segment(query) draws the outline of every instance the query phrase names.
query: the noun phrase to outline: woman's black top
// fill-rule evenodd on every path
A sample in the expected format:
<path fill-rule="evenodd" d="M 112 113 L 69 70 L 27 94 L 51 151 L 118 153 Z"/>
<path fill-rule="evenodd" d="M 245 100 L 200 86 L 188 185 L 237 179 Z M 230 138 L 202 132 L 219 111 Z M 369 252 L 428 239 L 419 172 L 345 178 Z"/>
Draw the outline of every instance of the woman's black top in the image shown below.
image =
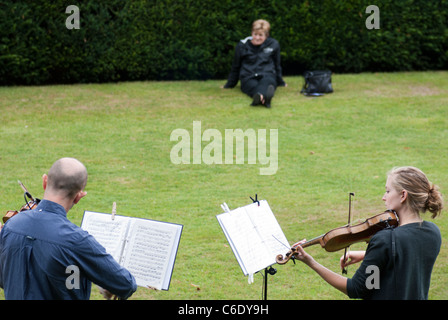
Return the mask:
<path fill-rule="evenodd" d="M 275 78 L 278 86 L 284 86 L 285 83 L 282 77 L 282 73 L 280 53 L 280 46 L 277 40 L 269 37 L 260 45 L 256 46 L 251 43 L 251 37 L 248 37 L 237 44 L 230 74 L 224 88 L 231 88 L 235 87 L 239 80 L 243 81 L 255 78 L 260 78 L 264 76 L 270 76 Z"/>

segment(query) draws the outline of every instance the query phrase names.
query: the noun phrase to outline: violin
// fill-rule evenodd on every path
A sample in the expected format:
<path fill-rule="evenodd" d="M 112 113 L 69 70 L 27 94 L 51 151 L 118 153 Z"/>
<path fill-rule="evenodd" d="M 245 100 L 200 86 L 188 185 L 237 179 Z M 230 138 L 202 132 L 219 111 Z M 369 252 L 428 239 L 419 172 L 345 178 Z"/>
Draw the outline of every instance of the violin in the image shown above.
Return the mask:
<path fill-rule="evenodd" d="M 363 222 L 352 226 L 349 225 L 340 227 L 333 229 L 326 233 L 301 244 L 302 248 L 318 244 L 328 252 L 334 252 L 346 248 L 355 243 L 364 241 L 368 242 L 374 234 L 381 230 L 398 226 L 398 217 L 395 211 L 391 210 L 387 210 L 387 211 L 369 218 Z M 297 247 L 292 247 L 284 256 L 280 254 L 276 256 L 276 262 L 279 264 L 286 264 L 291 258 L 295 258 L 298 252 Z"/>
<path fill-rule="evenodd" d="M 22 206 L 20 210 L 9 210 L 3 218 L 3 223 L 7 222 L 6 221 L 20 212 L 28 210 L 32 210 L 35 209 L 41 200 L 37 198 L 33 198 L 24 185 L 19 181 L 18 182 L 19 184 L 24 191 L 24 193 L 25 205 Z"/>

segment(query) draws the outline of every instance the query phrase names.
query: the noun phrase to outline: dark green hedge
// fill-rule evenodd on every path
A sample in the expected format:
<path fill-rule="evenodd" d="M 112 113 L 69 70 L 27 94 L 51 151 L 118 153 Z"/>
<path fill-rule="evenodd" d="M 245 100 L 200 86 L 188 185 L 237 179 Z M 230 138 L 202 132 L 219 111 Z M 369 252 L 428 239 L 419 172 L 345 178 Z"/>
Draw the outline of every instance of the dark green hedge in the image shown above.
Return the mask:
<path fill-rule="evenodd" d="M 132 80 L 168 80 L 227 78 L 237 41 L 249 35 L 252 21 L 260 17 L 271 21 L 271 35 L 280 42 L 282 49 L 282 63 L 285 75 L 300 74 L 305 70 L 327 68 L 336 72 L 385 71 L 448 69 L 448 0 L 364 0 L 275 0 L 269 1 L 247 0 L 66 0 L 0 0 L 0 85 L 119 81 Z M 366 16 L 365 9 L 372 3 L 380 8 L 380 30 L 368 30 L 365 25 Z M 65 22 L 68 16 L 65 12 L 68 5 L 77 5 L 80 10 L 80 29 L 66 29 Z"/>

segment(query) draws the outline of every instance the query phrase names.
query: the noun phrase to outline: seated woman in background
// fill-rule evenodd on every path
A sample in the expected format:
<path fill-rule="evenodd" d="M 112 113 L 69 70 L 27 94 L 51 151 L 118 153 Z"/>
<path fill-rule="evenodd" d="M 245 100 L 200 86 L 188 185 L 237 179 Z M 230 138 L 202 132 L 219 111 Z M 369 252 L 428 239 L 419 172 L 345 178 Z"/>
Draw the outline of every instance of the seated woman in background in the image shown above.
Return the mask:
<path fill-rule="evenodd" d="M 230 74 L 224 88 L 234 88 L 240 79 L 241 83 L 241 91 L 253 98 L 251 106 L 262 105 L 270 109 L 271 105 L 271 100 L 274 95 L 277 86 L 287 86 L 282 77 L 282 73 L 280 53 L 280 46 L 277 40 L 269 37 L 270 25 L 266 20 L 256 20 L 252 26 L 252 35 L 242 40 L 237 44 Z"/>

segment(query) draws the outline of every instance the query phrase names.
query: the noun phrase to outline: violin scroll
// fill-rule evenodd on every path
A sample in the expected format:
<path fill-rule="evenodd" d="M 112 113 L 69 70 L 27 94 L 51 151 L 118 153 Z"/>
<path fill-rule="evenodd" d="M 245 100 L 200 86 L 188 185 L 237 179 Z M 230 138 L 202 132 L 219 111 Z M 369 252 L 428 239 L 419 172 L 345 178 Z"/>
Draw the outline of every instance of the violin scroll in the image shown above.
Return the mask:
<path fill-rule="evenodd" d="M 294 256 L 297 252 L 297 249 L 294 247 L 292 247 L 284 256 L 281 254 L 277 255 L 276 258 L 276 262 L 281 265 L 286 264 L 292 257 L 294 260 Z"/>
<path fill-rule="evenodd" d="M 277 255 L 276 258 L 276 262 L 279 264 L 285 264 L 291 259 L 295 259 L 296 257 L 297 252 L 298 254 L 297 246 L 294 246 L 285 254 L 284 258 L 282 254 Z M 323 236 L 319 236 L 319 237 L 314 238 L 299 245 L 303 248 L 316 244 L 320 244 L 322 246 L 321 247 L 325 248 L 325 244 L 322 240 Z"/>

